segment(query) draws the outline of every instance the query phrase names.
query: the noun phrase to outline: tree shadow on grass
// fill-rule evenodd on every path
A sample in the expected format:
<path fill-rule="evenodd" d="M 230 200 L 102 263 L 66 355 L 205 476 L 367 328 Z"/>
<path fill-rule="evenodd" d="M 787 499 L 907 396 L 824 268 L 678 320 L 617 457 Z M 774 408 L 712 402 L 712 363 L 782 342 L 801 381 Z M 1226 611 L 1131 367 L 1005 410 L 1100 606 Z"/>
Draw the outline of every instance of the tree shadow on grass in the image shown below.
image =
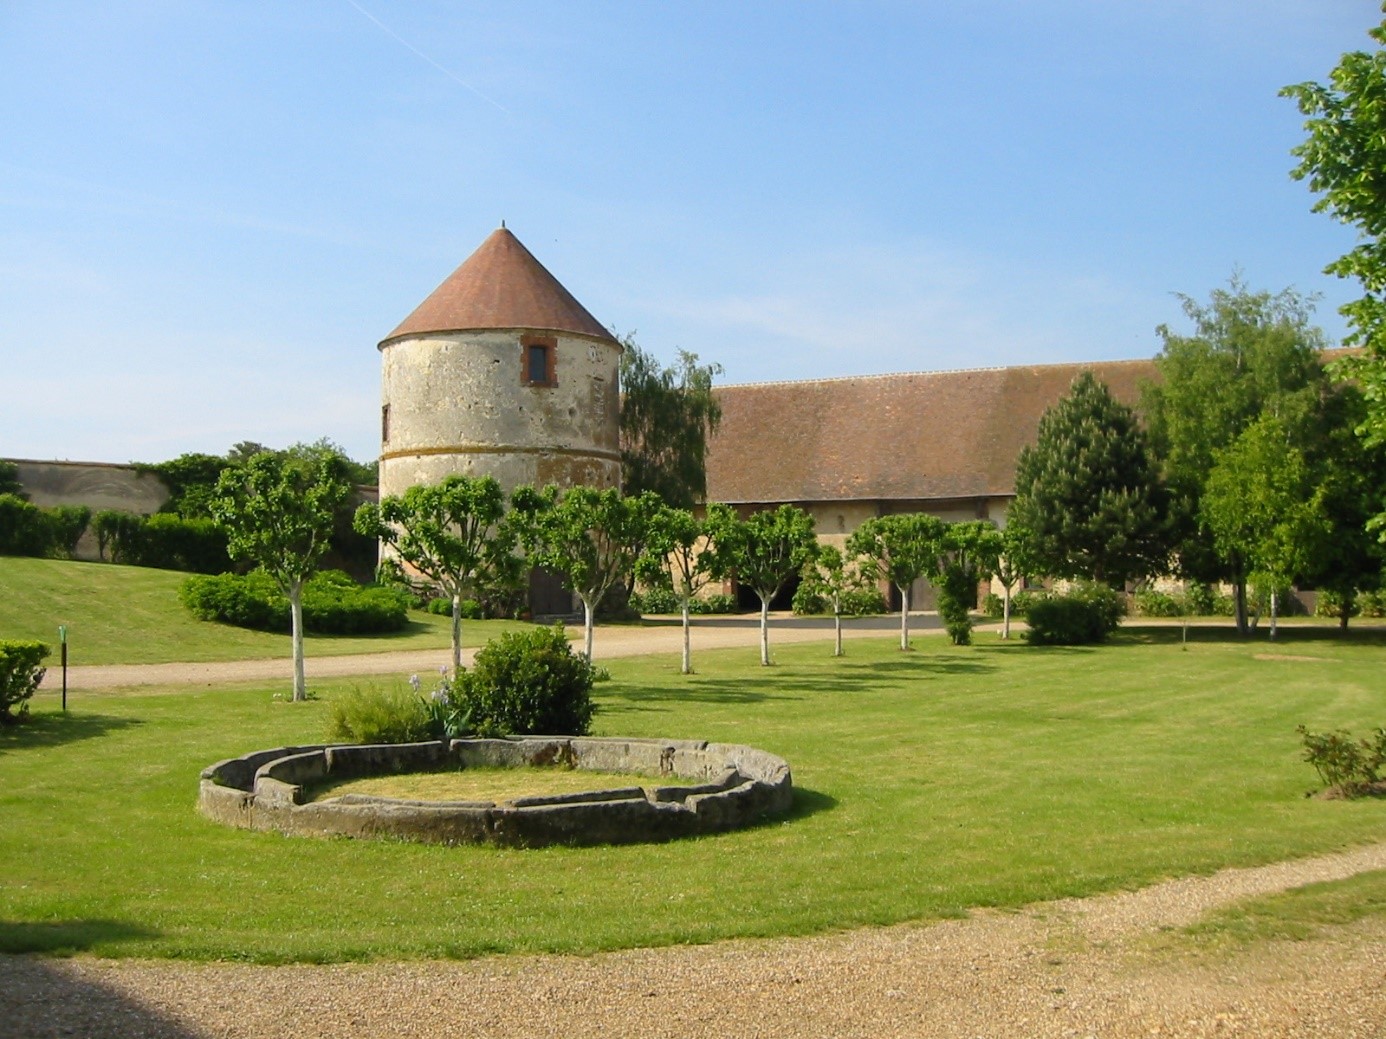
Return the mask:
<path fill-rule="evenodd" d="M 0 920 L 0 953 L 9 954 L 39 953 L 64 956 L 88 951 L 99 945 L 110 942 L 152 939 L 159 936 L 157 931 L 124 922 L 102 919 L 79 919 L 39 922 Z"/>
<path fill-rule="evenodd" d="M 47 713 L 32 715 L 23 723 L 0 727 L 0 753 L 38 748 L 49 748 L 73 742 L 100 737 L 125 728 L 142 724 L 141 720 L 94 714 L 70 712 L 66 713 Z"/>
<path fill-rule="evenodd" d="M 1386 647 L 1386 627 L 1350 627 L 1345 631 L 1335 626 L 1280 623 L 1275 641 L 1270 640 L 1267 620 L 1263 617 L 1256 631 L 1248 635 L 1240 635 L 1230 623 L 1190 623 L 1187 632 L 1187 643 L 1192 644 L 1217 644 L 1255 646 L 1265 649 L 1288 645 L 1357 645 L 1377 647 Z M 1183 629 L 1179 624 L 1159 625 L 1128 624 L 1124 624 L 1108 645 L 1117 648 L 1152 645 L 1178 645 L 1184 641 Z"/>
<path fill-rule="evenodd" d="M 62 1035 L 100 1036 L 104 1039 L 196 1039 L 199 1033 L 180 1021 L 98 979 L 95 968 L 86 962 L 56 963 L 36 955 L 0 955 L 0 975 L 6 980 L 0 991 L 0 1032 L 15 1039 L 26 1039 Z M 106 920 L 73 920 L 48 923 L 0 922 L 0 953 L 36 953 L 61 956 L 87 951 L 103 942 L 157 937 L 157 932 L 119 922 Z"/>

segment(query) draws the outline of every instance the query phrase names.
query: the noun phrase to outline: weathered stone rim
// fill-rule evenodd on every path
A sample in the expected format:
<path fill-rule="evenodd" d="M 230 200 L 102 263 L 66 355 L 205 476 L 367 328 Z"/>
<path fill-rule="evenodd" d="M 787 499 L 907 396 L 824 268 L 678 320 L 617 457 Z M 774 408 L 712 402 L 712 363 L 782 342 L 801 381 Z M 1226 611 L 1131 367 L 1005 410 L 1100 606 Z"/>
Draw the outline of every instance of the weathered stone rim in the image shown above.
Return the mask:
<path fill-rule="evenodd" d="M 199 811 L 220 824 L 291 835 L 390 838 L 449 844 L 471 843 L 513 847 L 647 842 L 732 830 L 788 810 L 792 802 L 792 779 L 787 761 L 764 751 L 743 745 L 651 738 L 526 736 L 397 744 L 292 746 L 257 751 L 211 765 L 200 774 Z M 559 764 L 599 771 L 667 775 L 703 781 L 692 786 L 633 786 L 566 794 L 521 797 L 505 801 L 415 801 L 355 794 L 305 803 L 304 787 L 322 780 L 433 768 L 451 763 L 460 767 L 524 767 Z"/>

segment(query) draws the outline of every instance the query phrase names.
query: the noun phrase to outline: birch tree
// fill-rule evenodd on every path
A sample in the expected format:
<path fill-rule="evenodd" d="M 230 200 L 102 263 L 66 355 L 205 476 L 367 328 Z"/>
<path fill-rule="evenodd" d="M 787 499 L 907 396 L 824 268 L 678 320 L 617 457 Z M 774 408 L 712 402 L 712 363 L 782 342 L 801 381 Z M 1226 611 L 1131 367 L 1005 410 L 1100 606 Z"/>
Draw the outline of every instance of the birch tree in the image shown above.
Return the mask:
<path fill-rule="evenodd" d="M 716 511 L 710 527 L 718 541 L 715 566 L 717 575 L 733 574 L 738 582 L 754 590 L 760 600 L 761 666 L 770 666 L 768 631 L 770 602 L 815 554 L 817 547 L 813 518 L 797 506 L 785 504 L 776 509 L 757 511 L 744 520 L 737 518 L 731 509 L 724 507 Z"/>
<path fill-rule="evenodd" d="M 651 515 L 646 542 L 646 551 L 640 565 L 644 572 L 657 572 L 669 578 L 673 592 L 680 601 L 683 635 L 681 674 L 692 674 L 691 657 L 691 601 L 713 578 L 716 571 L 717 543 L 712 531 L 714 525 L 700 521 L 690 510 L 664 505 Z"/>
<path fill-rule="evenodd" d="M 896 587 L 900 596 L 901 650 L 909 650 L 909 625 L 910 587 L 918 578 L 938 575 L 948 525 L 942 520 L 924 513 L 908 513 L 869 518 L 848 539 L 848 549 L 870 561 L 877 574 L 886 578 Z"/>

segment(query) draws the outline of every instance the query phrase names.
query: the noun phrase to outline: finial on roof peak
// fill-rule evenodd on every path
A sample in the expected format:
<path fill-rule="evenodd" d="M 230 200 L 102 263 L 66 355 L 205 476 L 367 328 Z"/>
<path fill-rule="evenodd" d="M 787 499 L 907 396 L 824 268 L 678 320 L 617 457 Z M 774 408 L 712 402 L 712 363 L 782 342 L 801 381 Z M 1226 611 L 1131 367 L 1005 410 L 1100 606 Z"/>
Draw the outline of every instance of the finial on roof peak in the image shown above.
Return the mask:
<path fill-rule="evenodd" d="M 502 219 L 500 223 L 501 230 L 502 229 L 506 229 L 506 224 L 504 219 Z"/>

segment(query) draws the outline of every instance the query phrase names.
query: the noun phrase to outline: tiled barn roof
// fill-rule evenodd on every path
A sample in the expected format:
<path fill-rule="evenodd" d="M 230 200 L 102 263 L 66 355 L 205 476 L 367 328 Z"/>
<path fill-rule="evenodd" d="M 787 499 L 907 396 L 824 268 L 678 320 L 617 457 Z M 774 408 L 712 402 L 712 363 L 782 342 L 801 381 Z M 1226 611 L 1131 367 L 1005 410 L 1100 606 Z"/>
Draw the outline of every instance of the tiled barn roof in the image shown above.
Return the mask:
<path fill-rule="evenodd" d="M 443 332 L 518 329 L 579 333 L 614 341 L 613 337 L 529 251 L 507 228 L 498 229 L 390 334 L 380 343 L 382 347 L 404 336 Z"/>
<path fill-rule="evenodd" d="M 762 503 L 861 500 L 930 500 L 1013 495 L 1015 466 L 1021 447 L 1034 442 L 1041 414 L 1067 392 L 1076 375 L 1090 369 L 1118 399 L 1135 407 L 1139 400 L 1141 383 L 1157 376 L 1153 361 L 1135 360 L 724 386 L 717 389 L 724 416 L 708 450 L 708 500 L 732 503 Z"/>

